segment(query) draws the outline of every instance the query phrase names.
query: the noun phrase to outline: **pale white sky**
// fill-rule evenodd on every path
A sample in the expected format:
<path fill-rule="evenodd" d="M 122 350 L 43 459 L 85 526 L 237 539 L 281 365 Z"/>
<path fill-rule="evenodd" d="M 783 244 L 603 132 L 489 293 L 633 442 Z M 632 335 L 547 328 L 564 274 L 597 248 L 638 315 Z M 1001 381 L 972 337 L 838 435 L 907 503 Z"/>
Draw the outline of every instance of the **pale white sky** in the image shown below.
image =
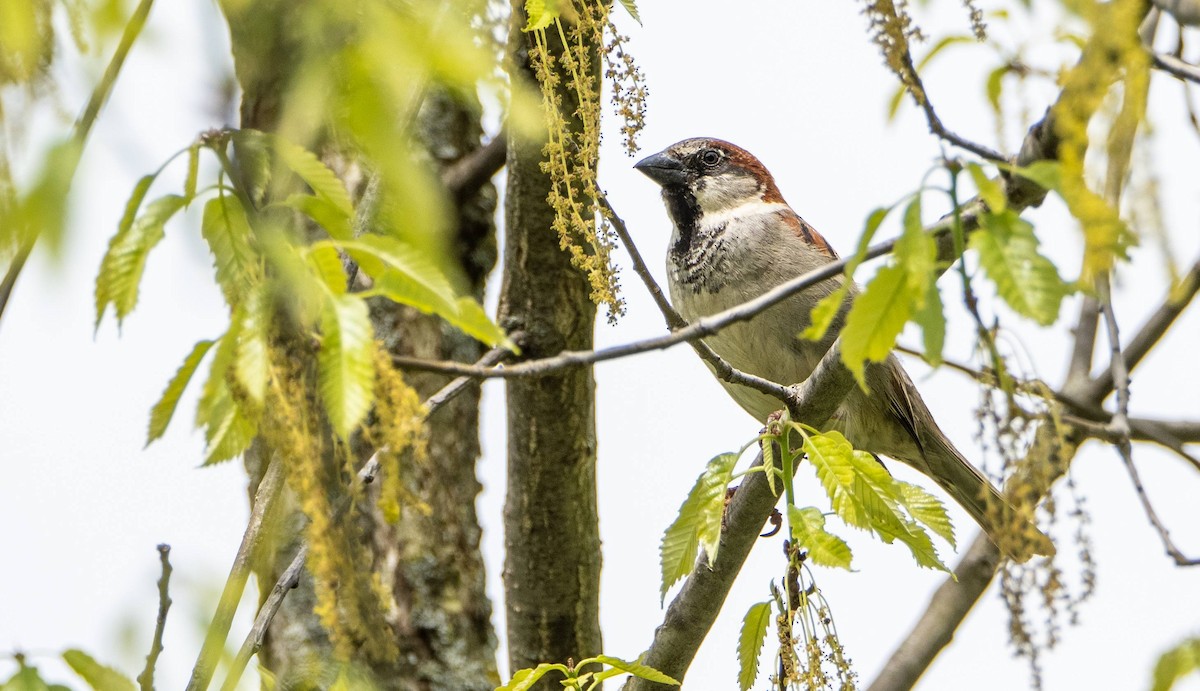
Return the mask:
<path fill-rule="evenodd" d="M 41 254 L 32 260 L 0 325 L 0 522 L 9 527 L 0 536 L 0 650 L 23 649 L 56 680 L 81 686 L 52 656 L 75 645 L 134 675 L 140 670 L 156 611 L 157 542 L 173 545 L 173 606 L 159 669 L 160 688 L 182 686 L 198 651 L 201 627 L 238 544 L 247 513 L 244 475 L 239 462 L 201 469 L 202 437 L 189 429 L 196 393 L 190 391 L 165 439 L 143 450 L 148 410 L 194 341 L 219 334 L 225 315 L 193 213 L 173 224 L 150 261 L 138 309 L 120 332 L 109 321 L 92 337 L 92 279 L 133 182 L 204 129 L 232 123 L 211 112 L 212 93 L 229 68 L 226 40 L 212 2 L 194 0 L 158 5 L 93 136 L 77 181 L 68 249 L 57 266 Z M 896 125 L 884 124 L 884 110 L 895 83 L 866 37 L 856 3 L 695 1 L 683 12 L 671 4 L 642 2 L 643 28 L 628 26 L 651 92 L 645 152 L 697 134 L 723 137 L 754 151 L 774 173 L 786 198 L 839 249 L 851 247 L 869 210 L 910 193 L 938 155 L 939 147 L 907 104 Z M 598 366 L 599 503 L 603 541 L 602 616 L 607 654 L 633 658 L 646 647 L 659 620 L 658 540 L 708 457 L 741 447 L 760 426 L 737 408 L 685 346 Z M 1046 688 L 1145 688 L 1157 653 L 1200 629 L 1198 573 L 1173 567 L 1148 526 L 1115 452 L 1090 444 L 1077 459 L 1072 473 L 1088 500 L 1100 577 L 1096 597 L 1043 661 Z M 862 534 L 843 531 L 855 552 L 856 573 L 815 570 L 862 682 L 870 681 L 943 577 L 917 568 L 902 547 L 879 545 Z M 1177 261 L 1188 264 L 1200 249 L 1200 179 L 1194 173 L 1200 139 L 1184 124 L 1179 84 L 1155 74 L 1150 108 L 1157 127 L 1156 157 Z M 1025 663 L 1010 656 L 1003 605 L 995 592 L 988 594 L 923 680 L 921 688 L 1012 689 L 1028 685 Z M 756 548 L 689 674 L 689 689 L 730 688 L 736 683 L 736 631 L 747 606 L 764 598 L 781 565 L 778 537 Z M 1200 342 L 1200 317 L 1188 313 L 1153 361 L 1135 372 L 1133 409 L 1175 418 L 1200 414 L 1200 382 L 1193 344 Z M 659 278 L 669 230 L 656 187 L 633 169 L 609 123 L 601 179 Z M 982 74 L 996 62 L 985 48 L 966 47 L 930 70 L 926 83 L 945 123 L 963 135 L 990 142 L 993 128 L 983 100 Z M 503 635 L 501 588 L 504 421 L 502 382 L 485 385 L 481 515 L 498 634 Z M 1194 514 L 1195 472 L 1166 452 L 1137 446 L 1135 458 L 1157 507 L 1183 549 L 1200 554 L 1200 530 Z M 978 395 L 960 376 L 908 366 L 940 424 L 969 457 L 980 458 L 972 412 Z M 1133 253 L 1138 272 L 1123 270 L 1116 307 L 1128 336 L 1164 292 L 1161 253 L 1150 245 Z M 662 333 L 663 322 L 629 270 L 623 275 L 630 314 L 615 327 L 597 325 L 598 346 Z M 1010 320 L 1029 367 L 1056 384 L 1066 358 L 1065 329 L 1044 330 Z M 1063 260 L 1078 252 L 1079 234 L 1056 203 L 1032 214 L 1050 255 Z M 932 36 L 948 28 L 966 32 L 965 13 L 955 1 L 927 7 L 924 25 Z M 969 358 L 969 332 L 956 307 L 946 355 Z M 820 488 L 803 469 L 797 486 L 800 497 L 820 506 Z M 974 533 L 969 517 L 951 507 L 964 544 Z M 1037 116 L 1054 91 L 1035 88 L 1030 112 Z M 72 114 L 83 101 L 73 87 L 63 91 L 64 111 Z M 1038 17 L 1031 40 L 1051 32 L 1051 18 Z M 945 301 L 955 304 L 954 280 L 943 280 Z M 65 124 L 49 120 L 34 128 L 45 134 Z M 235 626 L 235 637 L 246 630 L 249 608 Z M 897 463 L 894 472 L 922 481 Z M 167 175 L 164 191 L 182 175 Z M 1195 678 L 1179 688 L 1200 689 Z"/>

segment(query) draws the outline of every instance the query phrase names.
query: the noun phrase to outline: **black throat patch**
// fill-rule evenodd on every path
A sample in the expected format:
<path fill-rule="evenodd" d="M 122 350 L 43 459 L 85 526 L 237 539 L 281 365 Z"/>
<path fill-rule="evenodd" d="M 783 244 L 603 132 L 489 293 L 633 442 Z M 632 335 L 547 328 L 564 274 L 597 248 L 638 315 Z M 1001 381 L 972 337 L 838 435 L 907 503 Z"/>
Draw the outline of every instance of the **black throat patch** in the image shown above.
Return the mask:
<path fill-rule="evenodd" d="M 694 195 L 683 186 L 663 187 L 662 195 L 670 217 L 677 228 L 679 236 L 675 244 L 671 249 L 672 254 L 678 256 L 686 255 L 693 243 L 698 223 L 702 213 Z"/>

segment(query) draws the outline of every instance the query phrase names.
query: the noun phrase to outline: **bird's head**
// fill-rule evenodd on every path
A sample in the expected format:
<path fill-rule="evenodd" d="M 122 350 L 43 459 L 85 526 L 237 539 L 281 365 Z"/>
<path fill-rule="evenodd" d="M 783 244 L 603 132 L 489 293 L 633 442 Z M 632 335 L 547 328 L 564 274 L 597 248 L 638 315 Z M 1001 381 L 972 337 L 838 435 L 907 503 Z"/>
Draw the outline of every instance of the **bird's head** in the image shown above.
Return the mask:
<path fill-rule="evenodd" d="M 750 204 L 772 204 L 784 201 L 771 175 L 759 160 L 743 149 L 726 141 L 712 138 L 691 138 L 679 142 L 638 162 L 634 167 L 660 185 L 669 202 L 671 197 L 685 197 L 699 216 L 709 217 L 724 215 Z"/>

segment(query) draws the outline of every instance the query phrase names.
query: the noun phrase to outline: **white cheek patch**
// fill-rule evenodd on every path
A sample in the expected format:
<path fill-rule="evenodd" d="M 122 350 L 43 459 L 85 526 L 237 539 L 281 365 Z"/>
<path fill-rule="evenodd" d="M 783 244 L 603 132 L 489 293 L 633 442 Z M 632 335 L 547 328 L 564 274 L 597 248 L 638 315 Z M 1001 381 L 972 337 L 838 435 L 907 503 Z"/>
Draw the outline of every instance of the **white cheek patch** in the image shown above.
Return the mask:
<path fill-rule="evenodd" d="M 723 224 L 735 219 L 744 219 L 748 217 L 774 213 L 789 208 L 784 202 L 766 202 L 758 198 L 753 198 L 734 205 L 716 209 L 712 211 L 704 210 L 701 222 L 704 226 L 709 227 Z"/>

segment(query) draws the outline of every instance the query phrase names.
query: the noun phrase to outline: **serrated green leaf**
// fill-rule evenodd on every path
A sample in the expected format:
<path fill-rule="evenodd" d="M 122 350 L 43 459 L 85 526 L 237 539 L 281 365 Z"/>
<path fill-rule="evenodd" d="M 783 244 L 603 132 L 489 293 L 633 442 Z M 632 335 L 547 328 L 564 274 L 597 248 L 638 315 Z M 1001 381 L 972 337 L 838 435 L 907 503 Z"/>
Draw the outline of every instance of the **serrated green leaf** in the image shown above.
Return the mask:
<path fill-rule="evenodd" d="M 266 291 L 260 287 L 251 292 L 245 301 L 245 309 L 241 311 L 242 323 L 238 333 L 238 341 L 234 373 L 238 382 L 255 405 L 261 406 L 264 402 L 270 366 L 268 350 L 268 343 L 271 308 Z"/>
<path fill-rule="evenodd" d="M 861 387 L 865 388 L 865 363 L 870 362 L 882 362 L 890 353 L 897 337 L 912 314 L 915 298 L 909 285 L 907 272 L 901 267 L 890 265 L 881 268 L 854 302 L 846 318 L 846 324 L 841 334 L 841 360 L 853 374 Z"/>
<path fill-rule="evenodd" d="M 699 549 L 704 548 L 711 564 L 716 559 L 727 487 L 732 478 L 732 472 L 738 456 L 732 452 L 716 456 L 708 462 L 705 470 L 699 477 L 683 503 L 676 518 L 664 533 L 660 546 L 660 559 L 662 579 L 659 597 L 664 600 L 667 592 L 676 582 L 690 574 L 699 555 Z"/>
<path fill-rule="evenodd" d="M 592 662 L 600 663 L 644 679 L 658 683 L 674 685 L 679 686 L 679 682 L 665 673 L 636 661 L 628 661 L 605 655 L 598 655 L 579 661 L 578 668 Z"/>
<path fill-rule="evenodd" d="M 557 0 L 525 0 L 525 9 L 528 20 L 522 31 L 528 32 L 544 29 L 557 19 L 559 15 Z"/>
<path fill-rule="evenodd" d="M 318 357 L 319 386 L 333 429 L 346 440 L 367 414 L 373 402 L 374 370 L 374 334 L 366 303 L 358 297 L 351 295 L 332 295 L 328 301 L 322 317 L 323 339 Z"/>
<path fill-rule="evenodd" d="M 260 258 L 252 243 L 253 232 L 241 203 L 234 197 L 223 194 L 208 201 L 204 207 L 201 230 L 213 256 L 216 279 L 228 304 L 232 307 L 242 300 L 247 291 L 261 277 Z"/>
<path fill-rule="evenodd" d="M 541 663 L 535 668 L 522 669 L 515 672 L 507 684 L 496 687 L 494 691 L 527 691 L 531 688 L 544 676 L 551 671 L 559 671 L 565 675 L 568 669 L 562 664 Z"/>
<path fill-rule="evenodd" d="M 808 551 L 808 560 L 818 565 L 849 569 L 852 561 L 852 553 L 847 543 L 841 538 L 828 532 L 825 528 L 826 518 L 816 507 L 799 508 L 795 506 L 788 506 L 788 519 L 791 536 L 795 544 Z"/>
<path fill-rule="evenodd" d="M 137 217 L 138 213 L 150 187 L 156 178 L 156 174 L 148 174 L 138 180 L 126 204 L 122 217 L 119 221 L 117 235 L 128 232 Z"/>
<path fill-rule="evenodd" d="M 939 558 L 927 532 L 902 512 L 894 496 L 899 490 L 894 487 L 895 481 L 887 471 L 871 454 L 853 449 L 844 436 L 835 431 L 806 435 L 804 450 L 830 500 L 835 513 L 849 526 L 872 531 L 889 545 L 897 539 L 908 547 L 919 565 L 949 571 Z"/>
<path fill-rule="evenodd" d="M 327 201 L 347 218 L 352 218 L 354 213 L 353 204 L 342 180 L 314 154 L 305 148 L 274 135 L 265 135 L 270 146 L 281 162 L 303 180 L 313 191 L 315 195 Z"/>
<path fill-rule="evenodd" d="M 62 656 L 65 662 L 96 691 L 136 691 L 137 687 L 132 680 L 112 668 L 102 665 L 90 656 L 80 650 L 72 649 L 64 652 Z"/>
<path fill-rule="evenodd" d="M 752 605 L 744 616 L 739 636 L 738 651 L 739 668 L 738 681 L 740 691 L 747 691 L 752 687 L 758 676 L 759 670 L 759 660 L 765 639 L 767 628 L 771 620 L 771 602 L 767 601 Z"/>
<path fill-rule="evenodd" d="M 633 19 L 640 25 L 642 25 L 642 21 L 634 0 L 620 0 L 620 3 Z"/>
<path fill-rule="evenodd" d="M 196 426 L 204 428 L 206 443 L 204 466 L 231 459 L 242 453 L 249 445 L 257 431 L 257 420 L 241 408 L 230 389 L 226 376 L 229 369 L 234 364 L 243 316 L 240 308 L 234 310 L 229 329 L 217 342 L 216 349 L 196 411 Z"/>
<path fill-rule="evenodd" d="M 198 142 L 190 146 L 187 153 L 187 170 L 184 187 L 184 196 L 189 202 L 195 198 L 197 189 L 200 145 Z"/>
<path fill-rule="evenodd" d="M 330 245 L 315 244 L 307 249 L 305 256 L 306 261 L 319 277 L 323 285 L 331 292 L 335 294 L 344 294 L 347 290 L 348 277 L 340 255 L 336 249 Z"/>
<path fill-rule="evenodd" d="M 926 361 L 930 364 L 936 366 L 941 364 L 945 341 L 946 325 L 943 305 L 937 283 L 931 280 L 928 286 L 926 295 L 922 305 L 916 309 L 913 315 L 913 321 L 922 328 L 924 353 Z"/>
<path fill-rule="evenodd" d="M 981 229 L 971 235 L 968 245 L 979 253 L 980 263 L 988 277 L 993 281 L 1001 298 L 1016 312 L 1031 319 L 1044 326 L 1054 323 L 1057 319 L 1062 299 L 1069 291 L 1053 263 L 1038 252 L 1038 242 L 1030 224 L 1009 210 L 1002 213 L 986 213 L 981 216 Z"/>
<path fill-rule="evenodd" d="M 423 311 L 445 317 L 457 315 L 456 297 L 448 280 L 432 260 L 419 250 L 393 237 L 374 235 L 365 235 L 357 239 L 330 241 L 333 245 L 347 251 L 365 273 L 374 279 L 376 290 L 394 301 L 409 305 Z"/>
<path fill-rule="evenodd" d="M 769 487 L 773 495 L 779 497 L 779 492 L 777 488 L 777 464 L 779 463 L 776 458 L 776 445 L 770 438 L 760 441 L 763 458 L 763 467 Z"/>
<path fill-rule="evenodd" d="M 948 572 L 949 568 L 940 559 L 929 535 L 920 525 L 906 517 L 900 510 L 894 497 L 899 491 L 895 486 L 895 481 L 885 468 L 869 453 L 855 450 L 850 459 L 856 476 L 854 492 L 865 510 L 872 529 L 886 544 L 898 540 L 907 546 L 919 565 Z"/>
<path fill-rule="evenodd" d="M 160 438 L 167 428 L 182 395 L 198 366 L 213 344 L 213 340 L 203 340 L 196 343 L 191 351 L 170 381 L 162 395 L 151 411 L 147 441 L 147 446 L 156 439 Z"/>
<path fill-rule="evenodd" d="M 1185 640 L 1175 647 L 1161 655 L 1156 663 L 1153 675 L 1151 691 L 1168 691 L 1173 688 L 1178 680 L 1192 673 L 1200 671 L 1200 637 Z"/>
<path fill-rule="evenodd" d="M 1007 199 L 1002 185 L 997 181 L 989 178 L 980 166 L 974 163 L 968 163 L 966 167 L 970 174 L 980 196 L 987 205 L 990 211 L 994 213 L 1003 212 L 1007 207 Z"/>
<path fill-rule="evenodd" d="M 943 503 L 936 497 L 917 485 L 897 480 L 893 480 L 894 487 L 898 490 L 892 495 L 899 503 L 912 517 L 948 542 L 952 548 L 956 548 L 956 541 L 953 526 L 949 518 Z"/>
<path fill-rule="evenodd" d="M 328 199 L 314 195 L 295 193 L 278 204 L 295 210 L 304 214 L 326 230 L 331 237 L 342 240 L 350 240 L 354 238 L 353 223 L 353 217 Z"/>
<path fill-rule="evenodd" d="M 108 305 L 113 305 L 119 325 L 137 304 L 140 283 L 149 253 L 164 236 L 164 225 L 184 204 L 186 200 L 178 195 L 167 195 L 150 203 L 145 211 L 125 229 L 121 230 L 111 239 L 97 276 L 95 290 L 96 326 L 99 326 Z"/>

